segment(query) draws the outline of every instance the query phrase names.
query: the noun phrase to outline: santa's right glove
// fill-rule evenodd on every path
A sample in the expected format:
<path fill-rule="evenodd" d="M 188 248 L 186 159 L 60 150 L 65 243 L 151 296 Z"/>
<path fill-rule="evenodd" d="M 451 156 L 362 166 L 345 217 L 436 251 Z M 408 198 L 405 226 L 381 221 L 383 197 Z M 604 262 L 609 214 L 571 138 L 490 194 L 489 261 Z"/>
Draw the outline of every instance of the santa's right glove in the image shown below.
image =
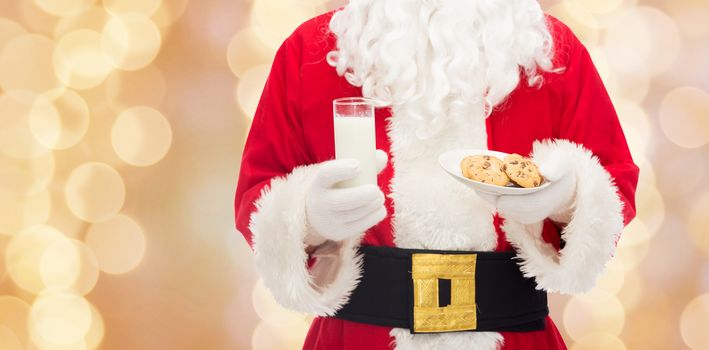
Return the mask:
<path fill-rule="evenodd" d="M 359 162 L 353 159 L 330 160 L 322 164 L 306 196 L 306 216 L 310 229 L 308 234 L 305 238 L 305 243 L 310 246 L 320 245 L 328 240 L 339 241 L 361 234 L 378 223 L 386 217 L 387 213 L 384 203 L 385 197 L 377 185 L 370 184 L 347 188 L 336 188 L 335 185 L 339 182 L 355 178 L 359 173 Z M 377 166 L 380 172 L 387 164 L 387 156 L 383 151 L 377 150 Z"/>

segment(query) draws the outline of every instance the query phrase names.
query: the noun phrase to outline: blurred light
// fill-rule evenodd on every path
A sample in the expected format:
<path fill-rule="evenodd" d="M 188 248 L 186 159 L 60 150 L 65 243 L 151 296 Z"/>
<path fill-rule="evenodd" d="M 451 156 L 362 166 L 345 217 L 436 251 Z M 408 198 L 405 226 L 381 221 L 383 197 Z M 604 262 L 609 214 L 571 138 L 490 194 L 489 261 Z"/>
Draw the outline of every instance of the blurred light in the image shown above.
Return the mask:
<path fill-rule="evenodd" d="M 110 18 L 109 15 L 101 5 L 93 5 L 87 10 L 74 16 L 65 16 L 61 18 L 54 28 L 52 33 L 55 38 L 61 37 L 70 32 L 81 29 L 88 30 L 95 32 L 100 32 L 102 29 L 106 21 Z"/>
<path fill-rule="evenodd" d="M 72 90 L 64 90 L 61 94 L 52 96 L 45 94 L 41 95 L 35 100 L 29 113 L 29 119 L 28 123 L 32 134 L 37 141 L 44 147 L 54 149 L 67 149 L 77 144 L 84 136 L 89 126 L 89 110 L 87 104 L 81 96 Z"/>
<path fill-rule="evenodd" d="M 634 104 L 639 103 L 645 99 L 650 89 L 650 79 L 645 75 L 628 75 L 613 69 L 603 48 L 593 46 L 588 48 L 589 53 L 596 68 L 603 81 L 604 85 L 608 92 L 616 108 L 625 104 L 638 107 L 628 111 L 632 113 L 640 113 L 644 114 L 641 107 Z M 618 111 L 618 116 L 623 117 L 622 113 L 626 111 Z M 627 133 L 628 130 L 623 130 Z"/>
<path fill-rule="evenodd" d="M 64 346 L 82 343 L 90 328 L 92 322 L 90 305 L 83 297 L 68 292 L 52 291 L 41 294 L 35 301 L 31 309 L 29 323 L 33 342 L 40 347 L 44 344 L 52 346 Z"/>
<path fill-rule="evenodd" d="M 645 258 L 649 249 L 649 245 L 645 242 L 639 244 L 619 246 L 613 259 L 619 264 L 615 266 L 622 268 L 625 272 L 630 271 L 638 267 Z"/>
<path fill-rule="evenodd" d="M 709 36 L 709 21 L 705 20 L 709 17 L 709 3 L 704 0 L 673 0 L 664 2 L 664 4 L 668 9 L 669 13 L 673 15 L 683 33 L 683 34 L 698 38 L 703 38 Z"/>
<path fill-rule="evenodd" d="M 49 152 L 49 150 L 36 140 L 31 131 L 29 122 L 33 99 L 23 93 L 22 96 L 3 94 L 0 97 L 0 152 L 12 157 L 19 158 L 36 158 Z"/>
<path fill-rule="evenodd" d="M 625 350 L 627 349 L 624 343 L 619 339 L 615 336 L 605 333 L 594 333 L 581 337 L 571 348 L 571 350 L 596 350 L 600 349 L 607 350 Z"/>
<path fill-rule="evenodd" d="M 679 33 L 673 20 L 662 12 L 654 8 L 641 6 L 627 10 L 612 22 L 606 32 L 604 43 L 604 48 L 610 64 L 613 69 L 631 76 L 656 75 L 664 72 L 672 65 L 678 54 L 680 46 L 680 40 Z"/>
<path fill-rule="evenodd" d="M 74 169 L 67 180 L 65 187 L 65 191 L 66 201 L 71 212 L 79 218 L 85 221 L 92 222 L 96 222 L 108 219 L 117 213 L 123 205 L 125 197 L 125 188 L 123 180 L 120 174 L 113 168 L 107 164 L 94 162 L 89 162 L 81 165 Z"/>
<path fill-rule="evenodd" d="M 300 327 L 277 327 L 265 322 L 260 322 L 254 331 L 252 337 L 252 350 L 270 350 L 293 349 L 302 347 L 308 328 L 307 324 Z"/>
<path fill-rule="evenodd" d="M 96 0 L 34 0 L 35 3 L 43 10 L 50 14 L 57 16 L 68 16 L 75 15 L 91 7 Z"/>
<path fill-rule="evenodd" d="M 677 303 L 676 296 L 668 296 L 662 285 L 648 284 L 644 290 L 642 303 L 631 312 L 632 320 L 629 319 L 623 332 L 623 337 L 628 348 L 633 350 L 638 349 L 656 349 L 660 350 L 671 349 L 680 349 L 682 344 L 677 325 L 679 317 L 679 313 L 673 305 Z"/>
<path fill-rule="evenodd" d="M 0 297 L 0 326 L 10 330 L 20 343 L 26 345 L 28 341 L 27 323 L 30 307 L 28 303 L 18 297 L 4 295 Z M 0 349 L 6 349 L 1 347 L 0 347 Z"/>
<path fill-rule="evenodd" d="M 169 122 L 160 112 L 150 107 L 138 106 L 127 110 L 121 113 L 116 120 L 111 130 L 111 141 L 116 154 L 126 163 L 137 166 L 148 166 L 157 163 L 167 154 L 172 142 L 172 131 Z"/>
<path fill-rule="evenodd" d="M 257 108 L 259 100 L 269 74 L 271 66 L 267 65 L 260 65 L 252 68 L 245 72 L 239 81 L 236 92 L 238 103 L 245 115 L 249 120 L 253 118 Z"/>
<path fill-rule="evenodd" d="M 550 8 L 547 12 L 551 15 L 557 18 L 574 29 L 574 33 L 585 45 L 597 45 L 600 39 L 600 32 L 598 29 L 598 23 L 592 18 L 580 19 L 574 16 L 566 4 L 562 2 Z M 592 21 L 591 24 L 586 24 L 588 21 Z"/>
<path fill-rule="evenodd" d="M 600 277 L 595 288 L 601 291 L 612 294 L 617 294 L 621 288 L 623 286 L 626 274 L 624 269 L 620 268 L 609 268 Z"/>
<path fill-rule="evenodd" d="M 636 205 L 637 215 L 643 222 L 648 230 L 651 232 L 657 231 L 661 226 L 664 220 L 666 210 L 665 209 L 665 203 L 662 195 L 659 191 L 656 184 L 652 183 L 639 183 L 636 194 Z"/>
<path fill-rule="evenodd" d="M 95 286 L 99 277 L 99 270 L 98 261 L 94 253 L 87 245 L 80 241 L 76 240 L 70 240 L 79 254 L 80 260 L 79 273 L 73 285 L 70 287 L 72 291 L 82 295 L 87 295 Z"/>
<path fill-rule="evenodd" d="M 229 44 L 227 52 L 227 59 L 230 69 L 237 77 L 241 77 L 252 67 L 265 64 L 270 66 L 275 54 L 274 50 L 263 43 L 254 31 L 252 27 L 247 27 L 234 35 Z"/>
<path fill-rule="evenodd" d="M 110 13 L 115 15 L 125 13 L 139 13 L 148 16 L 150 16 L 156 12 L 161 5 L 162 0 L 103 0 L 102 3 L 106 10 Z M 169 2 L 173 0 L 165 0 Z"/>
<path fill-rule="evenodd" d="M 82 242 L 72 239 L 66 239 L 57 241 L 47 248 L 41 260 L 40 269 L 42 280 L 48 288 L 70 289 L 75 292 L 82 295 L 88 294 L 93 288 L 97 282 L 98 278 L 98 262 L 93 252 Z"/>
<path fill-rule="evenodd" d="M 182 17 L 186 9 L 188 4 L 188 0 L 170 0 L 168 1 L 162 1 L 161 5 L 156 12 L 151 18 L 160 29 L 165 30 L 169 28 L 172 24 Z"/>
<path fill-rule="evenodd" d="M 674 214 L 666 216 L 661 230 L 653 237 L 648 254 L 650 258 L 646 259 L 640 270 L 643 274 L 648 286 L 662 286 L 662 290 L 668 292 L 680 287 L 680 282 L 688 278 L 697 272 L 696 267 L 697 267 L 698 251 L 691 241 L 687 234 L 688 228 L 686 222 L 683 217 Z M 673 255 L 671 259 L 657 259 L 658 255 L 666 254 L 667 251 L 682 252 Z"/>
<path fill-rule="evenodd" d="M 211 60 L 215 63 L 221 65 L 227 65 L 228 56 L 224 53 L 236 32 L 249 25 L 248 21 L 234 21 L 234 17 L 246 16 L 249 12 L 236 6 L 224 7 L 218 2 L 205 5 L 205 12 L 198 17 L 194 16 L 190 16 L 188 27 L 187 31 L 204 38 L 202 43 L 203 51 L 203 60 L 206 56 L 207 52 L 211 53 L 216 60 Z M 256 50 L 243 56 L 254 56 L 258 57 Z M 210 18 L 206 21 L 201 18 Z"/>
<path fill-rule="evenodd" d="M 64 191 L 62 190 L 63 186 L 61 184 L 51 189 L 52 213 L 47 223 L 52 226 L 60 230 L 67 238 L 82 239 L 86 230 L 86 222 L 75 216 L 70 210 L 67 203 L 66 203 Z M 65 179 L 60 181 L 64 183 Z"/>
<path fill-rule="evenodd" d="M 609 293 L 596 290 L 587 294 L 572 297 L 566 306 L 563 315 L 564 327 L 569 335 L 575 342 L 593 333 L 604 333 L 613 336 L 619 335 L 623 328 L 625 319 L 625 315 L 623 307 L 616 297 Z"/>
<path fill-rule="evenodd" d="M 607 56 L 604 51 L 600 48 L 591 46 L 587 48 L 588 51 L 594 65 L 600 76 L 605 87 L 608 91 L 611 97 L 617 97 L 616 95 L 611 93 L 612 92 L 618 90 L 617 85 L 618 84 L 617 73 L 612 70 L 609 65 Z"/>
<path fill-rule="evenodd" d="M 52 62 L 52 56 L 54 49 L 54 43 L 46 37 L 35 34 L 28 34 L 16 37 L 7 43 L 0 54 L 0 87 L 7 92 L 15 90 L 32 91 L 30 92 L 39 93 L 56 88 L 60 86 L 59 82 L 54 74 Z"/>
<path fill-rule="evenodd" d="M 91 309 L 91 325 L 85 337 L 85 343 L 87 349 L 96 349 L 100 346 L 105 334 L 105 327 L 102 315 L 99 311 L 93 304 L 89 304 Z"/>
<path fill-rule="evenodd" d="M 268 45 L 275 49 L 279 47 L 286 38 L 297 26 L 316 15 L 321 9 L 315 6 L 296 0 L 254 0 L 251 16 L 256 34 Z"/>
<path fill-rule="evenodd" d="M 98 223 L 93 224 L 89 229 L 86 235 L 86 243 L 95 254 L 100 268 L 104 272 L 112 274 L 120 274 L 128 272 L 137 267 L 145 254 L 146 244 L 143 229 L 131 218 L 127 216 L 119 214 L 108 220 Z"/>
<path fill-rule="evenodd" d="M 681 87 L 671 91 L 664 97 L 660 110 L 659 119 L 661 128 L 667 138 L 674 143 L 685 148 L 697 148 L 709 143 L 709 94 L 702 90 L 692 87 Z"/>
<path fill-rule="evenodd" d="M 695 193 L 699 189 L 704 189 L 703 183 L 705 180 L 705 173 L 707 165 L 707 157 L 699 150 L 684 150 L 673 145 L 668 145 L 656 151 L 654 157 L 654 162 L 662 165 L 658 168 L 657 179 L 663 195 L 667 197 L 672 196 L 676 197 L 682 195 Z M 681 182 L 676 180 L 681 178 Z"/>
<path fill-rule="evenodd" d="M 7 18 L 0 18 L 0 53 L 6 44 L 7 43 L 16 37 L 20 36 L 27 33 L 23 26 Z"/>
<path fill-rule="evenodd" d="M 106 101 L 110 103 L 113 108 L 117 110 L 122 110 L 129 106 L 152 106 L 157 107 L 163 102 L 165 97 L 167 84 L 164 76 L 160 69 L 154 66 L 149 66 L 145 68 L 137 71 L 114 71 L 108 78 L 105 85 L 106 91 Z"/>
<path fill-rule="evenodd" d="M 342 6 L 341 4 L 332 4 L 328 5 L 328 4 L 334 2 L 330 0 L 305 0 L 304 2 L 312 6 L 323 7 L 323 6 L 327 6 L 334 9 L 338 8 Z M 319 8 L 316 10 L 320 11 L 324 11 L 327 9 L 323 9 Z"/>
<path fill-rule="evenodd" d="M 709 191 L 695 197 L 689 212 L 687 224 L 690 238 L 693 240 L 694 244 L 706 254 L 709 255 Z"/>
<path fill-rule="evenodd" d="M 92 88 L 102 83 L 112 70 L 112 67 L 103 54 L 101 44 L 101 34 L 95 31 L 86 29 L 80 29 L 71 32 L 63 36 L 57 43 L 53 57 L 53 65 L 55 73 L 63 83 L 70 87 L 77 89 L 87 89 Z"/>
<path fill-rule="evenodd" d="M 618 244 L 621 247 L 625 247 L 636 246 L 648 243 L 654 232 L 649 231 L 641 219 L 636 218 L 628 224 L 624 229 Z"/>
<path fill-rule="evenodd" d="M 251 346 L 253 330 L 259 322 L 259 318 L 251 307 L 253 298 L 252 288 L 244 287 L 252 284 L 255 281 L 253 276 L 245 276 L 237 271 L 240 287 L 230 294 L 231 299 L 224 308 L 223 325 L 228 330 L 228 334 L 233 348 L 240 349 L 247 349 Z"/>
<path fill-rule="evenodd" d="M 600 14 L 612 12 L 616 10 L 623 4 L 623 0 L 564 0 L 574 4 L 586 11 L 590 13 L 596 14 Z"/>
<path fill-rule="evenodd" d="M 308 324 L 305 314 L 301 314 L 284 308 L 277 303 L 270 292 L 266 288 L 263 283 L 262 279 L 258 279 L 254 287 L 252 297 L 253 308 L 261 319 L 272 326 L 288 327 L 290 324 L 294 327 L 302 327 L 303 323 Z"/>
<path fill-rule="evenodd" d="M 116 168 L 126 165 L 116 155 L 112 147 L 110 137 L 110 129 L 117 116 L 117 111 L 113 110 L 108 102 L 103 95 L 101 88 L 96 88 L 82 93 L 90 107 L 90 125 L 89 129 L 82 140 L 77 146 L 70 149 L 65 152 L 55 152 L 66 154 L 71 161 L 63 166 L 63 171 L 62 180 L 66 179 L 69 169 L 75 167 L 85 161 L 93 161 L 105 163 Z"/>
<path fill-rule="evenodd" d="M 36 329 L 32 329 L 32 339 L 36 346 L 41 350 L 89 350 L 98 349 L 103 339 L 105 331 L 103 318 L 94 305 L 93 305 L 87 301 L 91 314 L 91 323 L 86 334 L 82 339 L 78 339 L 70 344 L 58 345 L 43 338 L 39 335 Z"/>
<path fill-rule="evenodd" d="M 65 289 L 71 286 L 76 280 L 79 274 L 81 261 L 77 250 L 70 240 L 66 239 L 62 239 L 54 242 L 47 246 L 40 260 L 40 274 L 43 284 L 48 288 L 58 288 Z"/>
<path fill-rule="evenodd" d="M 48 13 L 37 5 L 35 1 L 28 0 L 30 1 L 15 1 L 17 8 L 20 23 L 29 31 L 46 35 L 52 32 L 52 29 L 56 24 L 60 17 L 55 16 Z"/>
<path fill-rule="evenodd" d="M 7 350 L 23 350 L 24 348 L 20 340 L 13 331 L 8 328 L 4 326 L 0 325 L 0 349 Z"/>
<path fill-rule="evenodd" d="M 622 287 L 616 294 L 616 295 L 622 304 L 626 312 L 629 312 L 641 304 L 643 296 L 643 291 L 647 287 L 643 281 L 640 273 L 634 272 L 626 274 Z"/>
<path fill-rule="evenodd" d="M 42 279 L 47 287 L 54 288 L 71 289 L 71 291 L 82 295 L 86 295 L 93 289 L 97 282 L 99 273 L 98 262 L 94 253 L 82 242 L 75 239 L 69 239 L 56 242 L 46 250 L 42 259 L 40 271 L 42 275 Z"/>
<path fill-rule="evenodd" d="M 120 69 L 127 70 L 138 70 L 150 64 L 156 58 L 161 46 L 161 34 L 156 25 L 149 18 L 144 15 L 133 13 L 116 15 L 107 22 L 102 31 L 101 46 L 105 56 L 112 65 Z"/>
<path fill-rule="evenodd" d="M 48 191 L 40 191 L 34 194 L 26 195 L 18 195 L 4 190 L 0 188 L 0 234 L 7 234 L 11 235 L 21 231 L 29 227 L 46 222 L 50 215 L 51 207 L 50 195 Z"/>
<path fill-rule="evenodd" d="M 0 190 L 6 194 L 16 196 L 22 196 L 36 194 L 44 190 L 48 187 L 54 176 L 55 166 L 55 161 L 53 152 L 49 152 L 36 158 L 26 159 L 7 157 L 0 152 L 0 164 L 3 168 L 0 172 Z"/>
<path fill-rule="evenodd" d="M 637 157 L 633 156 L 633 160 L 640 169 L 639 181 L 639 187 L 641 186 L 644 188 L 648 186 L 657 186 L 657 176 L 654 169 L 653 165 L 647 157 L 643 155 Z"/>
<path fill-rule="evenodd" d="M 650 77 L 646 75 L 636 76 L 631 76 L 616 72 L 614 75 L 616 83 L 612 90 L 608 92 L 614 97 L 622 97 L 630 102 L 639 103 L 643 102 L 649 93 L 651 86 Z"/>
<path fill-rule="evenodd" d="M 45 288 L 40 272 L 42 259 L 47 249 L 57 242 L 65 239 L 61 232 L 50 226 L 44 225 L 36 225 L 14 236 L 6 248 L 5 257 L 5 261 L 6 267 L 11 278 L 18 286 L 27 291 L 37 294 Z"/>
<path fill-rule="evenodd" d="M 598 29 L 601 27 L 596 17 L 586 11 L 573 1 L 563 1 L 558 4 L 551 7 L 548 11 L 551 15 L 557 17 L 563 22 L 573 29 L 575 34 L 586 43 L 592 44 L 597 42 L 599 35 Z"/>
<path fill-rule="evenodd" d="M 650 135 L 650 127 L 647 116 L 644 111 L 639 105 L 626 101 L 622 101 L 614 104 L 625 135 L 631 151 L 633 158 L 640 158 L 646 151 L 649 143 Z"/>
<path fill-rule="evenodd" d="M 702 266 L 700 273 L 700 289 L 701 291 L 705 291 L 709 293 L 709 261 Z"/>
<path fill-rule="evenodd" d="M 687 346 L 694 350 L 702 350 L 709 349 L 709 332 L 707 332 L 707 320 L 709 320 L 709 294 L 705 294 L 697 297 L 687 304 L 682 313 L 680 323 L 680 328 L 683 339 Z"/>

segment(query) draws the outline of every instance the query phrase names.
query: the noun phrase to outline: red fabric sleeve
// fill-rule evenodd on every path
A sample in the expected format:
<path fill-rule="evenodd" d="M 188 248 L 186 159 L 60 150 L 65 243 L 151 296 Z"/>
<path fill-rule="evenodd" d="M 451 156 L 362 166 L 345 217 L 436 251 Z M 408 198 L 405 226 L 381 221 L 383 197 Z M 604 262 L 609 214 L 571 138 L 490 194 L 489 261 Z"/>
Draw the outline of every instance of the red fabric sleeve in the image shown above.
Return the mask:
<path fill-rule="evenodd" d="M 563 42 L 564 46 L 559 48 L 568 58 L 564 68 L 563 77 L 560 81 L 562 85 L 563 103 L 558 133 L 559 137 L 581 144 L 593 152 L 614 180 L 620 199 L 624 205 L 623 214 L 626 226 L 636 215 L 635 194 L 639 173 L 639 169 L 634 163 L 629 150 L 628 145 L 617 115 L 610 98 L 586 48 L 566 26 L 556 21 L 556 29 L 565 31 Z"/>
<path fill-rule="evenodd" d="M 300 45 L 291 37 L 286 40 L 277 52 L 262 94 L 244 147 L 234 204 L 236 229 L 241 232 L 249 244 L 252 245 L 252 234 L 249 228 L 250 217 L 255 208 L 254 203 L 261 195 L 262 190 L 269 184 L 272 178 L 287 175 L 297 166 L 310 163 L 304 144 L 302 126 L 299 119 L 300 91 L 299 82 L 300 60 Z"/>

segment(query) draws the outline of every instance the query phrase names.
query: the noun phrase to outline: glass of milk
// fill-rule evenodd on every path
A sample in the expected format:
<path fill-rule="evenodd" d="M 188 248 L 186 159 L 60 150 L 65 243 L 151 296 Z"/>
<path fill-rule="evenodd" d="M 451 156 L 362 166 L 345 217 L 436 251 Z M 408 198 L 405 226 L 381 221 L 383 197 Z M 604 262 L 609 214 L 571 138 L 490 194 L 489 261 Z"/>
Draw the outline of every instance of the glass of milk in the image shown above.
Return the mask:
<path fill-rule="evenodd" d="M 360 164 L 360 173 L 356 178 L 338 183 L 336 187 L 352 187 L 365 184 L 377 184 L 375 124 L 375 101 L 371 99 L 356 97 L 350 98 L 341 98 L 333 101 L 334 115 L 334 126 L 336 159 L 357 159 Z"/>

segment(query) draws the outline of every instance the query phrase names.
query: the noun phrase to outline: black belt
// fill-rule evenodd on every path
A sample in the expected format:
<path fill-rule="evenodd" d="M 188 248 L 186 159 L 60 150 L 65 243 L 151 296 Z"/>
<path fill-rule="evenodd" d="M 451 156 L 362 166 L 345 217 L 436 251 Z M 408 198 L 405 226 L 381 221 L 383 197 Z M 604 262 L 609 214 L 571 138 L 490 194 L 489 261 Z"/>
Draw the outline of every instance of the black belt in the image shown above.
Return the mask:
<path fill-rule="evenodd" d="M 523 276 L 515 260 L 515 252 L 467 252 L 406 249 L 387 247 L 364 246 L 359 249 L 363 257 L 363 268 L 361 281 L 351 295 L 348 303 L 334 316 L 346 320 L 382 326 L 410 329 L 412 333 L 421 333 L 461 331 L 502 331 L 523 332 L 543 330 L 548 310 L 546 292 L 538 290 L 534 281 Z"/>

